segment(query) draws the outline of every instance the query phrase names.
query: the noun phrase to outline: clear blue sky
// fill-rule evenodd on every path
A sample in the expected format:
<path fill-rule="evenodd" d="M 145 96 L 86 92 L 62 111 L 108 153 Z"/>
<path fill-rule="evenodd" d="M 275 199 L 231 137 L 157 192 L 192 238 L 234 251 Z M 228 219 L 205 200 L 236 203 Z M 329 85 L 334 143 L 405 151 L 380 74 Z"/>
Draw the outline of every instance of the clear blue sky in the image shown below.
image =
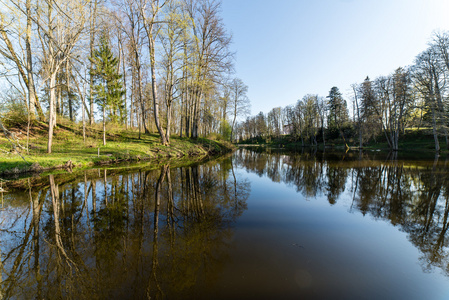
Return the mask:
<path fill-rule="evenodd" d="M 415 57 L 426 48 L 433 31 L 440 30 L 445 31 L 449 30 L 449 0 L 223 0 L 222 15 L 226 27 L 233 35 L 232 50 L 236 52 L 236 76 L 242 79 L 249 87 L 248 95 L 252 105 L 252 116 L 262 111 L 266 113 L 274 107 L 292 104 L 307 94 L 317 94 L 327 96 L 331 87 L 337 86 L 350 104 L 351 83 L 361 83 L 367 75 L 373 79 L 378 76 L 391 74 L 396 68 L 413 64 Z"/>

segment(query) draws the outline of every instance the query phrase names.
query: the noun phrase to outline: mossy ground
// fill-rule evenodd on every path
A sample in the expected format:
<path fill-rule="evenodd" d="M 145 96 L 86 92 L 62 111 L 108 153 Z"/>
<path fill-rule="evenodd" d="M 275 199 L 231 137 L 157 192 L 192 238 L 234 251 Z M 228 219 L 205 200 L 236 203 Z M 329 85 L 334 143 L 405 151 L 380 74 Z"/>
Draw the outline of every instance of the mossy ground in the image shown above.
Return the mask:
<path fill-rule="evenodd" d="M 26 162 L 14 150 L 10 142 L 2 135 L 0 139 L 0 174 L 11 174 L 40 169 L 52 169 L 64 167 L 69 160 L 75 167 L 88 167 L 94 165 L 110 164 L 125 161 L 156 160 L 171 158 L 184 159 L 188 158 L 194 160 L 208 155 L 229 152 L 234 147 L 229 143 L 199 138 L 195 140 L 173 136 L 169 146 L 162 146 L 158 135 L 141 133 L 139 139 L 139 132 L 109 125 L 107 129 L 107 143 L 103 147 L 101 125 L 87 128 L 86 141 L 83 138 L 81 125 L 63 119 L 55 129 L 51 154 L 47 154 L 48 126 L 44 123 L 34 122 L 30 129 L 30 134 L 27 144 L 27 125 L 19 125 L 14 128 L 8 128 L 16 137 L 20 144 L 26 148 L 28 143 L 28 151 L 24 149 L 19 150 L 21 155 L 25 158 Z"/>

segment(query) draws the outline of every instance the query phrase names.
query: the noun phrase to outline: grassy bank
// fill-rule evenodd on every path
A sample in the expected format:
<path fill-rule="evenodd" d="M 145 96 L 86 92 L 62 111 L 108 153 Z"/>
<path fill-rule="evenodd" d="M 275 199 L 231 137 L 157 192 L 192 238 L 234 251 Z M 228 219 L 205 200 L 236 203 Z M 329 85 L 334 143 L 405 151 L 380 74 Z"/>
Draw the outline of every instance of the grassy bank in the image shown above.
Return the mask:
<path fill-rule="evenodd" d="M 406 151 L 415 150 L 433 152 L 435 149 L 435 143 L 434 138 L 430 129 L 425 128 L 420 130 L 414 129 L 406 130 L 405 134 L 402 134 L 399 139 L 399 151 Z M 310 143 L 304 142 L 304 146 L 300 140 L 296 140 L 290 135 L 280 135 L 282 136 L 264 138 L 260 137 L 241 142 L 242 144 L 253 145 L 258 145 L 266 147 L 274 147 L 294 150 L 304 147 L 311 147 Z M 389 150 L 389 146 L 384 135 L 382 135 L 368 141 L 364 141 L 363 145 L 363 149 L 372 149 Z M 326 148 L 345 149 L 346 147 L 342 139 L 326 139 Z M 352 138 L 348 138 L 346 142 L 350 148 L 359 148 L 359 143 L 358 139 Z M 442 136 L 439 137 L 440 148 L 441 148 L 440 152 L 447 152 L 445 138 Z M 319 149 L 323 149 L 323 141 L 320 135 L 317 140 Z"/>
<path fill-rule="evenodd" d="M 107 130 L 107 144 L 103 147 L 102 138 L 102 132 L 100 127 L 92 127 L 87 130 L 86 140 L 83 139 L 82 131 L 79 125 L 68 121 L 62 121 L 55 130 L 52 154 L 46 154 L 48 127 L 45 123 L 36 122 L 31 126 L 29 138 L 27 139 L 27 125 L 21 125 L 7 128 L 14 134 L 21 145 L 26 148 L 28 140 L 28 150 L 19 148 L 20 156 L 2 133 L 0 140 L 0 175 L 6 175 L 76 167 L 88 167 L 96 165 L 104 165 L 130 161 L 154 161 L 171 159 L 182 160 L 199 160 L 209 155 L 216 155 L 231 151 L 233 147 L 231 144 L 201 138 L 194 140 L 186 138 L 172 137 L 170 146 L 162 146 L 158 134 L 140 134 L 140 139 L 138 132 L 110 126 Z M 26 161 L 22 159 L 21 154 Z"/>

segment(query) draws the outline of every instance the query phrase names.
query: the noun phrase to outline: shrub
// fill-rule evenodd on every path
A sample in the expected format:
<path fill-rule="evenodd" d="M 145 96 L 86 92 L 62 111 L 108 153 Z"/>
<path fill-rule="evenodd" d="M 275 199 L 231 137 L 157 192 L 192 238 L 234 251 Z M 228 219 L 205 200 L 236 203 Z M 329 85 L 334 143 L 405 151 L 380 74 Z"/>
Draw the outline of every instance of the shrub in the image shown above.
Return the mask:
<path fill-rule="evenodd" d="M 25 100 L 21 94 L 17 92 L 9 91 L 3 97 L 0 101 L 0 116 L 3 123 L 7 128 L 16 127 L 27 123 L 28 119 L 28 113 L 26 104 Z"/>

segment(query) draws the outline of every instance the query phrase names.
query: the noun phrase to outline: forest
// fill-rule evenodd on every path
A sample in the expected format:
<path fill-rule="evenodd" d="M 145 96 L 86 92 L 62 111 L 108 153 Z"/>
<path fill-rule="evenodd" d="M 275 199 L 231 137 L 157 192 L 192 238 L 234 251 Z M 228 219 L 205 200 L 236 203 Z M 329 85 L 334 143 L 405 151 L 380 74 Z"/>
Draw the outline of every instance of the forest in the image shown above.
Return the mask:
<path fill-rule="evenodd" d="M 352 84 L 350 96 L 346 100 L 338 87 L 331 87 L 327 96 L 308 94 L 294 104 L 283 107 L 274 107 L 268 114 L 260 113 L 247 119 L 239 125 L 236 131 L 244 142 L 265 140 L 287 134 L 301 146 L 317 146 L 320 142 L 324 147 L 328 141 L 339 141 L 347 147 L 351 145 L 361 149 L 369 141 L 379 139 L 385 140 L 390 150 L 398 151 L 400 138 L 411 132 L 419 132 L 433 137 L 434 149 L 439 152 L 442 147 L 449 150 L 448 124 L 449 92 L 448 80 L 449 72 L 449 32 L 435 32 L 432 36 L 428 48 L 417 56 L 412 66 L 399 67 L 390 74 L 372 79 L 368 76 L 360 83 Z"/>
<path fill-rule="evenodd" d="M 2 81 L 1 126 L 7 136 L 8 129 L 23 123 L 45 122 L 48 126 L 47 153 L 51 153 L 55 126 L 63 119 L 82 125 L 83 136 L 95 124 L 102 125 L 104 146 L 106 142 L 107 124 L 142 133 L 157 133 L 162 145 L 168 145 L 173 134 L 182 137 L 194 138 L 211 136 L 231 140 L 239 116 L 249 113 L 249 101 L 246 95 L 248 88 L 242 80 L 233 76 L 234 54 L 230 48 L 232 37 L 226 28 L 220 15 L 222 2 L 213 0 L 115 0 L 111 1 L 89 0 L 4 0 L 0 9 L 0 77 Z"/>
<path fill-rule="evenodd" d="M 89 0 L 4 0 L 0 13 L 0 74 L 2 90 L 0 102 L 0 124 L 7 137 L 8 129 L 38 122 L 47 124 L 48 139 L 46 152 L 51 154 L 55 128 L 61 120 L 68 120 L 82 127 L 83 136 L 93 126 L 102 126 L 102 143 L 106 145 L 107 128 L 114 126 L 144 134 L 156 132 L 162 145 L 169 145 L 171 136 L 194 138 L 203 137 L 233 141 L 253 142 L 257 140 L 265 142 L 286 135 L 300 146 L 311 146 L 339 144 L 361 148 L 372 140 L 384 140 L 390 150 L 398 151 L 401 138 L 411 132 L 419 132 L 431 137 L 434 150 L 449 149 L 448 116 L 449 87 L 446 82 L 449 74 L 449 32 L 436 32 L 432 35 L 427 49 L 418 55 L 412 65 L 397 68 L 389 74 L 372 79 L 368 76 L 360 83 L 353 83 L 350 94 L 333 85 L 327 95 L 308 94 L 294 104 L 251 116 L 247 85 L 234 74 L 235 53 L 231 51 L 232 35 L 227 30 L 221 16 L 221 0 L 117 0 L 111 1 Z"/>

